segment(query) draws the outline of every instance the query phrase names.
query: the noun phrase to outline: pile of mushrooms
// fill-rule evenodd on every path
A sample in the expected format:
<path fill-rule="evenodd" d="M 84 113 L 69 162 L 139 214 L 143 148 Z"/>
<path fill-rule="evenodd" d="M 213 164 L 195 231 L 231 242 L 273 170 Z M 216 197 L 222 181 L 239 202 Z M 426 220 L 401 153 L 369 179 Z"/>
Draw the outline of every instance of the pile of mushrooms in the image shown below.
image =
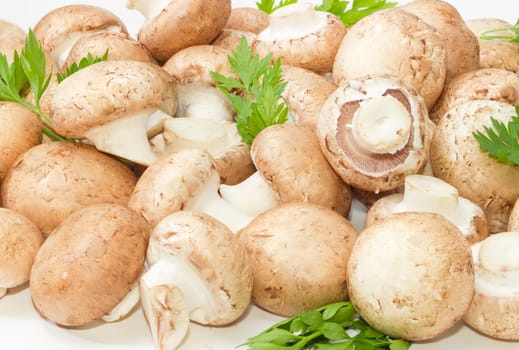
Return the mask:
<path fill-rule="evenodd" d="M 516 247 L 519 233 L 519 168 L 499 162 L 482 151 L 472 134 L 489 124 L 490 117 L 509 122 L 519 101 L 518 69 L 513 60 L 495 61 L 496 52 L 519 52 L 519 44 L 496 42 L 494 46 L 478 39 L 478 34 L 502 21 L 465 22 L 454 7 L 442 0 L 414 0 L 403 6 L 375 12 L 348 28 L 333 14 L 317 11 L 311 3 L 292 4 L 268 14 L 253 8 L 231 8 L 232 1 L 159 1 L 129 0 L 128 7 L 142 13 L 145 21 L 134 39 L 117 15 L 97 6 L 72 5 L 54 9 L 38 21 L 33 29 L 54 72 L 62 72 L 88 54 L 99 57 L 108 52 L 108 59 L 83 68 L 59 82 L 53 77 L 41 101 L 41 110 L 48 115 L 53 130 L 73 143 L 52 141 L 41 135 L 42 122 L 35 113 L 15 102 L 0 102 L 0 167 L 0 253 L 0 296 L 7 301 L 11 290 L 27 283 L 36 312 L 54 323 L 68 327 L 87 326 L 96 321 L 117 322 L 141 307 L 156 349 L 178 349 L 185 345 L 191 321 L 204 326 L 231 327 L 254 305 L 274 315 L 289 316 L 333 302 L 350 299 L 362 319 L 386 335 L 417 341 L 437 339 L 462 319 L 478 332 L 500 339 L 518 339 L 519 320 Z M 244 35 L 254 54 L 280 59 L 285 88 L 278 103 L 285 103 L 290 113 L 287 123 L 264 128 L 250 145 L 243 142 L 236 127 L 236 110 L 214 82 L 212 72 L 236 78 L 228 57 Z M 7 22 L 0 22 L 0 49 L 9 61 L 23 45 L 24 31 Z M 364 203 L 365 221 L 355 226 L 351 206 L 360 206 Z M 22 97 L 34 103 L 31 90 Z"/>

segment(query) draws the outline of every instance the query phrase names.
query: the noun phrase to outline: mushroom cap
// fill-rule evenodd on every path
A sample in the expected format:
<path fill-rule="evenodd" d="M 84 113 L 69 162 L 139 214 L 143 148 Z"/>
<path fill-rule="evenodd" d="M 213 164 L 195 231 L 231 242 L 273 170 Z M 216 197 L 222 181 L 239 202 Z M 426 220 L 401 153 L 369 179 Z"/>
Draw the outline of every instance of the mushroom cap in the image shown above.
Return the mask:
<path fill-rule="evenodd" d="M 462 74 L 445 86 L 444 90 L 434 107 L 430 112 L 430 118 L 437 124 L 447 111 L 457 105 L 470 100 L 493 100 L 508 103 L 514 105 L 519 104 L 519 76 L 515 73 L 504 69 L 496 68 L 484 68 Z"/>
<path fill-rule="evenodd" d="M 21 105 L 13 102 L 0 102 L 0 125 L 3 125 L 0 129 L 0 183 L 4 177 L 6 173 L 17 157 L 32 147 L 38 145 L 41 141 L 42 136 L 40 120 L 37 115 Z"/>
<path fill-rule="evenodd" d="M 488 40 L 480 38 L 481 34 L 485 31 L 500 28 L 511 28 L 513 25 L 499 18 L 479 18 L 466 20 L 466 25 L 479 39 L 480 53 L 480 68 L 500 68 L 519 73 L 519 45 L 515 42 L 511 42 L 505 39 L 496 39 Z M 497 32 L 491 34 L 496 35 L 504 35 L 513 36 L 516 34 L 511 30 L 504 30 Z"/>
<path fill-rule="evenodd" d="M 136 181 L 135 175 L 121 162 L 102 153 L 90 146 L 66 142 L 51 142 L 38 145 L 28 150 L 19 157 L 7 173 L 2 184 L 1 193 L 2 203 L 4 207 L 12 209 L 27 217 L 37 225 L 44 235 L 48 236 L 55 227 L 72 212 L 82 207 L 92 204 L 105 202 L 126 205 L 134 188 Z"/>
<path fill-rule="evenodd" d="M 447 83 L 460 74 L 480 68 L 479 59 L 480 55 L 478 38 L 467 26 L 456 8 L 452 5 L 445 1 L 439 0 L 414 0 L 400 7 L 400 8 L 413 14 L 418 16 L 424 21 L 437 29 L 440 33 L 444 41 L 446 50 L 446 71 L 445 82 Z"/>
<path fill-rule="evenodd" d="M 428 109 L 431 109 L 443 89 L 446 71 L 446 51 L 443 39 L 438 30 L 421 20 L 417 16 L 398 8 L 392 8 L 376 12 L 360 20 L 350 28 L 341 43 L 334 61 L 333 70 L 333 79 L 338 84 L 353 79 L 357 79 L 369 75 L 389 75 L 396 76 L 413 86 L 424 99 Z"/>
<path fill-rule="evenodd" d="M 320 112 L 317 122 L 317 135 L 323 152 L 331 165 L 344 182 L 360 189 L 373 192 L 388 191 L 403 186 L 406 175 L 420 172 L 425 167 L 428 158 L 431 134 L 432 132 L 425 103 L 412 86 L 399 78 L 387 77 L 373 77 L 360 80 L 351 80 L 343 83 L 330 95 Z M 363 149 L 357 141 L 352 130 L 353 119 L 364 102 L 387 96 L 394 97 L 407 111 L 411 119 L 410 131 L 407 143 L 398 151 L 391 153 L 383 153 L 377 154 Z"/>
<path fill-rule="evenodd" d="M 239 232 L 240 240 L 244 243 L 252 265 L 253 275 L 253 302 L 258 306 L 279 315 L 288 316 L 347 298 L 346 279 L 346 267 L 352 247 L 359 234 L 348 220 L 331 209 L 307 202 L 282 204 L 259 215 L 248 225 Z"/>
<path fill-rule="evenodd" d="M 486 100 L 474 100 L 465 102 L 450 109 L 439 122 L 431 142 L 430 158 L 435 176 L 454 186 L 459 192 L 460 196 L 464 197 L 475 203 L 483 209 L 489 222 L 490 232 L 500 232 L 506 229 L 512 207 L 519 196 L 519 189 L 517 185 L 519 178 L 519 168 L 500 162 L 481 150 L 472 133 L 476 131 L 483 131 L 483 127 L 490 125 L 490 116 L 506 124 L 515 113 L 514 106 L 501 102 Z"/>
<path fill-rule="evenodd" d="M 508 340 L 519 340 L 519 302 L 517 276 L 518 267 L 516 247 L 519 242 L 519 232 L 501 232 L 490 236 L 484 240 L 472 245 L 473 258 L 476 275 L 475 282 L 475 293 L 471 304 L 464 317 L 465 323 L 477 331 L 493 338 Z"/>
<path fill-rule="evenodd" d="M 4 208 L 0 208 L 0 250 L 3 254 L 0 254 L 0 288 L 10 288 L 18 286 L 29 280 L 30 271 L 37 253 L 43 241 L 43 237 L 41 232 L 36 225 L 24 216 L 12 210 Z"/>
<path fill-rule="evenodd" d="M 336 90 L 337 86 L 330 82 L 321 75 L 309 70 L 299 67 L 282 65 L 282 76 L 286 84 L 285 88 L 282 93 L 282 97 L 290 111 L 290 112 L 295 119 L 297 124 L 308 126 L 315 131 L 317 117 L 326 99 Z"/>
<path fill-rule="evenodd" d="M 15 50 L 20 53 L 23 48 L 25 44 L 26 35 L 25 31 L 13 23 L 0 19 L 0 52 L 6 55 L 8 62 L 12 62 L 13 55 Z"/>
<path fill-rule="evenodd" d="M 155 227 L 163 218 L 172 213 L 183 209 L 187 202 L 203 190 L 204 184 L 216 176 L 216 182 L 219 179 L 214 160 L 209 153 L 203 150 L 194 148 L 188 148 L 175 152 L 164 154 L 144 171 L 138 180 L 130 199 L 128 206 L 143 215 L 149 223 L 151 227 Z"/>
<path fill-rule="evenodd" d="M 154 17 L 142 26 L 138 34 L 138 40 L 146 46 L 158 62 L 164 62 L 177 52 L 185 48 L 196 45 L 208 44 L 218 36 L 222 30 L 230 15 L 231 9 L 231 0 L 194 0 L 189 2 L 181 1 L 171 1 Z"/>
<path fill-rule="evenodd" d="M 220 183 L 228 185 L 234 185 L 240 183 L 254 173 L 256 169 L 251 158 L 249 145 L 242 142 L 224 151 L 214 155 L 215 166 L 220 176 Z"/>
<path fill-rule="evenodd" d="M 230 13 L 229 17 L 226 24 L 225 23 L 224 29 L 230 29 L 243 31 L 250 32 L 257 34 L 266 28 L 269 24 L 269 15 L 265 12 L 256 8 L 252 7 L 241 7 L 239 8 L 233 8 Z"/>
<path fill-rule="evenodd" d="M 108 49 L 108 56 L 107 60 L 129 60 L 154 63 L 154 59 L 145 46 L 129 37 L 125 33 L 101 31 L 96 33 L 90 34 L 79 39 L 72 47 L 64 63 L 64 67 L 69 67 L 74 63 L 79 63 L 81 59 L 90 54 L 94 57 L 102 57 Z"/>
<path fill-rule="evenodd" d="M 211 44 L 222 47 L 229 50 L 234 50 L 237 46 L 242 38 L 244 36 L 249 46 L 250 46 L 253 41 L 257 36 L 255 33 L 238 30 L 234 29 L 224 28 L 218 37 L 213 40 Z"/>
<path fill-rule="evenodd" d="M 168 215 L 153 229 L 150 239 L 147 255 L 147 264 L 152 265 L 161 259 L 178 258 L 188 263 L 193 269 L 206 286 L 212 298 L 202 306 L 191 312 L 190 319 L 201 324 L 215 326 L 229 324 L 241 316 L 250 303 L 252 288 L 252 273 L 247 254 L 241 241 L 221 222 L 206 214 L 183 210 Z"/>
<path fill-rule="evenodd" d="M 78 210 L 67 217 L 46 240 L 38 252 L 31 272 L 30 285 L 33 303 L 42 316 L 58 324 L 68 326 L 79 326 L 98 319 L 107 314 L 128 294 L 140 276 L 144 262 L 146 249 L 149 237 L 149 228 L 143 217 L 125 206 L 102 203 L 88 206 Z"/>
<path fill-rule="evenodd" d="M 251 156 L 255 166 L 262 176 L 278 194 L 281 202 L 299 201 L 309 202 L 330 208 L 343 215 L 347 215 L 351 205 L 351 190 L 338 176 L 328 162 L 322 152 L 314 132 L 304 126 L 289 124 L 279 124 L 267 127 L 258 134 L 251 145 Z"/>
<path fill-rule="evenodd" d="M 347 283 L 350 300 L 361 317 L 372 326 L 381 332 L 390 336 L 415 341 L 432 339 L 453 326 L 461 319 L 468 308 L 474 292 L 474 271 L 469 243 L 455 226 L 439 214 L 410 212 L 393 214 L 363 230 L 353 247 L 347 269 Z"/>
<path fill-rule="evenodd" d="M 315 30 L 310 32 L 306 32 L 301 36 L 296 28 L 289 30 L 285 28 L 276 29 L 272 24 L 273 18 L 283 16 L 288 9 L 300 5 L 296 4 L 284 7 L 274 12 L 270 16 L 270 25 L 257 35 L 256 39 L 252 43 L 252 48 L 255 54 L 264 57 L 272 53 L 272 61 L 280 59 L 282 64 L 294 66 L 302 67 L 320 74 L 332 71 L 333 62 L 341 41 L 346 33 L 346 28 L 340 19 L 336 16 L 328 12 L 320 11 L 315 11 L 315 17 L 319 17 L 319 25 L 317 26 L 312 23 L 305 23 L 306 27 L 309 27 Z M 297 17 L 301 15 L 296 12 L 290 15 Z"/>
<path fill-rule="evenodd" d="M 88 130 L 96 126 L 102 125 L 136 112 L 148 110 L 161 109 L 168 114 L 174 114 L 176 107 L 176 91 L 174 83 L 169 74 L 156 65 L 148 62 L 128 61 L 103 61 L 80 70 L 64 80 L 56 88 L 52 96 L 50 117 L 55 131 L 60 135 L 75 138 L 82 138 Z"/>
<path fill-rule="evenodd" d="M 519 232 L 519 197 L 514 204 L 510 213 L 509 220 L 507 226 L 507 231 L 512 231 Z"/>

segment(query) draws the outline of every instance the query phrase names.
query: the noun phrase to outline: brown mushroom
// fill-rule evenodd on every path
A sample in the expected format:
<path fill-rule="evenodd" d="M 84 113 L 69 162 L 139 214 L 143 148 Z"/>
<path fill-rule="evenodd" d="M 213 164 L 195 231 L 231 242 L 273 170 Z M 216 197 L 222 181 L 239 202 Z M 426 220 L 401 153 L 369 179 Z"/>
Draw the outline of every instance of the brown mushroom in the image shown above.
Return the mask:
<path fill-rule="evenodd" d="M 22 29 L 15 24 L 4 20 L 0 20 L 0 53 L 4 54 L 9 62 L 11 62 L 15 51 L 20 53 L 25 44 L 26 34 L 23 29 Z"/>
<path fill-rule="evenodd" d="M 254 33 L 248 32 L 232 29 L 228 29 L 224 28 L 219 36 L 214 39 L 211 44 L 222 47 L 229 50 L 235 50 L 241 39 L 244 36 L 249 46 L 253 42 L 257 35 Z"/>
<path fill-rule="evenodd" d="M 238 8 L 233 8 L 230 13 L 228 20 L 224 27 L 226 29 L 230 29 L 249 32 L 257 34 L 264 30 L 269 24 L 269 15 L 265 12 L 256 8 L 250 7 L 240 7 Z"/>

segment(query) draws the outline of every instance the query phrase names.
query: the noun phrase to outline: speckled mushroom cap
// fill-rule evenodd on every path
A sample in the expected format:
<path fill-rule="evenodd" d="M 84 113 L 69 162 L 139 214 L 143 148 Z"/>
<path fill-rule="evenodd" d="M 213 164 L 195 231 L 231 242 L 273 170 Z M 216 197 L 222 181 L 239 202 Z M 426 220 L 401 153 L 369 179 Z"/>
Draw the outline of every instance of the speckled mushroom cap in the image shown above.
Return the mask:
<path fill-rule="evenodd" d="M 249 46 L 251 45 L 252 41 L 256 38 L 257 34 L 250 32 L 242 31 L 228 28 L 224 28 L 218 37 L 213 40 L 211 44 L 219 46 L 229 50 L 235 50 L 241 39 L 244 36 Z"/>
<path fill-rule="evenodd" d="M 414 0 L 400 7 L 402 9 L 416 15 L 439 31 L 444 41 L 446 50 L 446 71 L 445 82 L 447 83 L 460 74 L 480 68 L 479 59 L 480 55 L 478 39 L 474 33 L 470 30 L 456 8 L 447 2 L 440 0 Z"/>
<path fill-rule="evenodd" d="M 85 325 L 106 315 L 129 293 L 142 271 L 149 234 L 149 228 L 143 217 L 124 206 L 113 204 L 95 204 L 81 209 L 68 216 L 45 241 L 38 253 L 31 271 L 30 286 L 33 303 L 42 316 L 60 325 L 71 326 Z"/>
<path fill-rule="evenodd" d="M 204 305 L 191 312 L 190 317 L 195 322 L 206 325 L 223 325 L 235 321 L 245 310 L 250 302 L 252 290 L 252 273 L 247 254 L 241 241 L 221 222 L 208 215 L 192 211 L 181 210 L 166 216 L 153 230 L 147 252 L 147 262 L 150 266 L 162 259 L 170 259 L 174 263 L 179 260 L 191 267 L 197 276 L 204 284 L 209 297 Z M 183 296 L 189 299 L 189 294 Z M 177 287 L 183 289 L 182 284 Z"/>
<path fill-rule="evenodd" d="M 490 126 L 490 117 L 507 123 L 515 113 L 514 106 L 501 102 L 486 100 L 478 100 L 465 102 L 449 110 L 439 122 L 432 140 L 430 156 L 433 169 L 435 176 L 456 187 L 460 195 L 474 202 L 484 210 L 489 222 L 490 232 L 500 232 L 506 230 L 507 224 L 512 207 L 519 196 L 519 189 L 517 185 L 519 178 L 519 168 L 498 161 L 481 150 L 472 133 L 476 131 L 483 131 L 483 126 Z"/>
<path fill-rule="evenodd" d="M 66 142 L 50 142 L 33 147 L 18 158 L 8 172 L 2 184 L 1 193 L 2 203 L 4 207 L 14 210 L 26 216 L 37 225 L 44 235 L 48 236 L 55 227 L 72 212 L 87 205 L 106 202 L 126 205 L 134 188 L 136 181 L 135 175 L 121 162 L 102 153 L 90 146 Z"/>
<path fill-rule="evenodd" d="M 98 126 L 139 111 L 162 109 L 166 114 L 174 114 L 176 107 L 176 92 L 174 83 L 169 74 L 153 63 L 130 61 L 103 61 L 85 68 L 79 71 L 62 81 L 55 89 L 52 98 L 50 116 L 54 130 L 62 136 L 77 138 L 82 138 L 89 129 Z"/>
<path fill-rule="evenodd" d="M 430 112 L 430 118 L 437 124 L 447 111 L 457 105 L 470 100 L 492 100 L 509 103 L 515 105 L 519 104 L 519 76 L 515 73 L 504 69 L 496 68 L 484 68 L 462 74 L 446 85 L 442 94 L 433 108 Z"/>
<path fill-rule="evenodd" d="M 240 239 L 245 245 L 253 268 L 253 302 L 260 307 L 279 315 L 288 316 L 347 298 L 346 279 L 346 267 L 352 247 L 359 234 L 347 219 L 330 209 L 310 203 L 293 203 L 282 204 L 259 215 L 239 233 Z"/>
<path fill-rule="evenodd" d="M 41 125 L 37 115 L 21 105 L 13 102 L 0 102 L 0 125 L 2 125 L 0 132 L 0 184 L 7 171 L 17 157 L 32 147 L 40 143 L 42 138 Z"/>
<path fill-rule="evenodd" d="M 488 40 L 480 38 L 481 34 L 486 31 L 501 28 L 512 28 L 511 24 L 501 19 L 495 18 L 479 18 L 466 20 L 466 24 L 471 31 L 479 38 L 480 54 L 480 68 L 499 68 L 508 70 L 519 73 L 519 45 L 515 42 L 511 42 L 505 39 L 496 39 Z M 504 30 L 490 34 L 494 35 L 514 36 L 516 34 L 511 30 Z"/>
<path fill-rule="evenodd" d="M 475 294 L 471 304 L 464 317 L 465 323 L 477 331 L 493 338 L 507 340 L 519 340 L 519 286 L 517 275 L 519 268 L 518 257 L 516 249 L 519 243 L 519 232 L 502 232 L 490 236 L 482 241 L 472 245 L 473 257 L 476 275 L 475 282 Z"/>
<path fill-rule="evenodd" d="M 306 68 L 320 74 L 331 72 L 335 55 L 346 32 L 345 26 L 338 17 L 328 12 L 316 11 L 311 3 L 303 3 L 285 6 L 273 12 L 270 16 L 269 26 L 259 33 L 252 43 L 253 51 L 263 57 L 271 53 L 273 61 L 279 58 L 283 64 Z"/>
<path fill-rule="evenodd" d="M 228 20 L 224 27 L 224 28 L 237 30 L 249 32 L 257 34 L 259 33 L 267 27 L 269 23 L 269 15 L 265 12 L 256 8 L 252 7 L 241 7 L 237 8 L 233 8 L 230 13 Z"/>
<path fill-rule="evenodd" d="M 108 49 L 107 60 L 130 60 L 154 63 L 154 58 L 144 45 L 122 33 L 116 32 L 101 31 L 81 38 L 73 45 L 64 63 L 64 67 L 69 67 L 74 63 L 79 63 L 81 59 L 90 54 L 94 57 L 102 57 Z"/>
<path fill-rule="evenodd" d="M 396 76 L 413 86 L 424 99 L 428 109 L 432 107 L 443 89 L 446 72 L 446 51 L 444 41 L 438 30 L 421 20 L 417 16 L 398 8 L 380 10 L 360 20 L 349 29 L 342 42 L 335 58 L 333 69 L 333 78 L 336 83 L 341 83 L 353 79 L 358 79 L 368 75 L 389 75 Z"/>
<path fill-rule="evenodd" d="M 0 298 L 2 288 L 6 289 L 18 286 L 29 280 L 30 271 L 37 253 L 43 241 L 43 236 L 37 226 L 24 216 L 12 210 L 4 208 L 0 208 L 0 250 L 3 254 L 0 254 Z"/>
<path fill-rule="evenodd" d="M 328 163 L 321 150 L 314 132 L 304 126 L 289 124 L 277 124 L 264 129 L 257 135 L 251 146 L 251 156 L 256 168 L 279 196 L 281 202 L 299 201 L 309 202 L 330 208 L 343 215 L 347 215 L 351 205 L 351 189 L 339 177 Z"/>
<path fill-rule="evenodd" d="M 0 20 L 0 53 L 5 54 L 9 62 L 11 62 L 15 50 L 20 53 L 25 44 L 26 34 L 23 29 L 22 29 L 15 24 L 4 20 Z"/>
<path fill-rule="evenodd" d="M 231 9 L 231 0 L 215 0 L 173 1 L 163 2 L 163 6 L 156 6 L 152 9 L 144 0 L 129 0 L 127 7 L 137 9 L 145 14 L 146 21 L 139 31 L 138 38 L 150 51 L 157 61 L 164 62 L 177 52 L 187 47 L 195 45 L 208 44 L 219 35 L 230 15 Z"/>
<path fill-rule="evenodd" d="M 93 33 L 99 31 L 107 31 L 118 32 L 128 34 L 125 24 L 113 13 L 99 6 L 85 5 L 76 4 L 59 7 L 52 10 L 42 17 L 36 24 L 33 30 L 36 37 L 41 44 L 44 50 L 51 54 L 54 61 L 60 66 L 65 59 L 67 51 L 65 47 L 86 33 Z M 65 49 L 64 56 L 61 51 Z"/>
<path fill-rule="evenodd" d="M 377 330 L 390 336 L 415 341 L 433 339 L 453 326 L 461 319 L 468 308 L 474 293 L 474 271 L 469 243 L 455 226 L 442 216 L 434 213 L 396 213 L 368 227 L 361 232 L 353 247 L 347 269 L 347 282 L 349 297 L 361 317 Z"/>
<path fill-rule="evenodd" d="M 431 134 L 432 130 L 428 120 L 427 109 L 423 100 L 411 85 L 401 80 L 390 77 L 373 77 L 362 80 L 347 80 L 331 94 L 323 106 L 317 120 L 317 135 L 323 152 L 331 165 L 344 182 L 360 189 L 373 192 L 388 191 L 402 186 L 406 175 L 420 172 L 425 166 L 428 158 Z M 371 141 L 369 147 L 358 140 L 362 138 Z M 360 122 L 358 129 L 356 119 Z M 364 117 L 363 109 L 367 112 Z M 398 148 L 392 146 L 398 144 Z"/>

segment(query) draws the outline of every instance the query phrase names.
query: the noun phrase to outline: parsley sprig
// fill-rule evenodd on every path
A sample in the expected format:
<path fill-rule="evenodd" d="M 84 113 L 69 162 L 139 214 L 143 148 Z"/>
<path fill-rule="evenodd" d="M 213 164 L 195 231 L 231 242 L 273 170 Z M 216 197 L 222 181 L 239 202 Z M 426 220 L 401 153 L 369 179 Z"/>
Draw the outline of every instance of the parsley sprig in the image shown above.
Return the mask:
<path fill-rule="evenodd" d="M 397 2 L 388 2 L 385 0 L 355 0 L 351 1 L 333 0 L 322 0 L 322 2 L 314 7 L 316 10 L 329 12 L 339 17 L 346 27 L 355 23 L 362 18 L 367 16 L 370 14 L 380 10 L 397 6 Z M 297 2 L 297 0 L 281 0 L 276 6 L 276 1 L 272 0 L 263 0 L 260 2 L 255 3 L 259 9 L 270 14 L 271 13 L 280 8 Z"/>
<path fill-rule="evenodd" d="M 506 124 L 503 122 L 492 117 L 490 118 L 491 126 L 484 126 L 482 131 L 473 132 L 473 136 L 480 145 L 480 149 L 486 152 L 500 162 L 519 166 L 519 106 L 515 106 L 516 115 L 511 117 L 511 120 Z"/>
<path fill-rule="evenodd" d="M 57 73 L 57 80 L 59 84 L 65 79 L 71 75 L 82 69 L 99 62 L 105 61 L 108 59 L 109 49 L 106 49 L 105 53 L 101 57 L 97 56 L 94 57 L 90 52 L 77 63 L 75 62 L 65 69 L 65 73 Z"/>
<path fill-rule="evenodd" d="M 288 107 L 281 100 L 281 94 L 287 83 L 282 81 L 281 63 L 279 59 L 271 65 L 272 53 L 262 58 L 255 54 L 243 36 L 235 50 L 227 57 L 232 69 L 236 74 L 238 78 L 228 77 L 216 72 L 210 72 L 217 86 L 230 100 L 237 115 L 236 120 L 238 131 L 244 143 L 250 144 L 259 132 L 270 125 L 286 123 L 287 119 Z"/>
<path fill-rule="evenodd" d="M 301 350 L 305 349 L 320 350 L 377 350 L 381 349 L 400 350 L 407 350 L 411 343 L 400 339 L 394 339 L 379 332 L 369 326 L 366 322 L 359 318 L 351 302 L 346 301 L 327 305 L 315 310 L 307 311 L 280 322 L 267 329 L 258 335 L 248 339 L 242 346 L 246 346 L 252 350 Z"/>
<path fill-rule="evenodd" d="M 486 40 L 493 40 L 500 39 L 507 40 L 510 42 L 519 42 L 519 18 L 516 23 L 512 26 L 491 29 L 484 32 L 480 34 L 480 38 Z M 503 31 L 512 31 L 512 34 L 494 34 Z"/>

